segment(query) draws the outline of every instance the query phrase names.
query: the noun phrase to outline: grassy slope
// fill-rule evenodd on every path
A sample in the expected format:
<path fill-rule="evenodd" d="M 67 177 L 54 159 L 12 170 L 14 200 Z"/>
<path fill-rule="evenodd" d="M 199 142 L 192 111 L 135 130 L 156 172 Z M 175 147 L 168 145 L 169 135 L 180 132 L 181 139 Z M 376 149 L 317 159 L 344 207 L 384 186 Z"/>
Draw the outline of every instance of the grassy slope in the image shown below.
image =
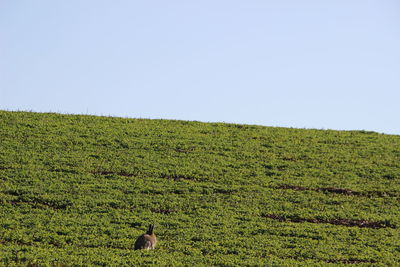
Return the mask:
<path fill-rule="evenodd" d="M 0 265 L 59 263 L 70 265 L 114 265 L 147 264 L 228 265 L 291 264 L 318 265 L 354 263 L 369 264 L 400 264 L 400 137 L 367 132 L 353 132 L 294 129 L 178 121 L 132 119 L 0 111 Z M 154 222 L 160 241 L 155 251 L 133 251 L 132 246 L 135 238 L 145 230 L 150 222 Z M 330 224 L 335 219 L 351 219 L 366 220 L 380 224 L 381 228 L 364 228 Z M 350 189 L 358 194 L 341 194 L 316 189 L 329 187 Z M 301 190 L 279 188 L 282 184 L 305 187 Z"/>

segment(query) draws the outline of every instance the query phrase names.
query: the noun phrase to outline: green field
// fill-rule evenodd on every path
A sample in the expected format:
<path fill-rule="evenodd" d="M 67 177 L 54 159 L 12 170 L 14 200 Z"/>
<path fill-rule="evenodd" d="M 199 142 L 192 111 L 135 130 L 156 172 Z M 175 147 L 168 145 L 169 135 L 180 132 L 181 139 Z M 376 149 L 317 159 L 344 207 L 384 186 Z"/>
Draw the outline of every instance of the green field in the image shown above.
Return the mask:
<path fill-rule="evenodd" d="M 181 265 L 256 266 L 260 265 L 289 266 L 329 266 L 352 264 L 379 266 L 400 266 L 400 136 L 361 131 L 311 130 L 214 123 L 51 114 L 0 111 L 0 266 L 78 266 Z M 159 242 L 155 251 L 133 251 L 135 238 L 145 231 L 149 223 L 154 223 Z"/>

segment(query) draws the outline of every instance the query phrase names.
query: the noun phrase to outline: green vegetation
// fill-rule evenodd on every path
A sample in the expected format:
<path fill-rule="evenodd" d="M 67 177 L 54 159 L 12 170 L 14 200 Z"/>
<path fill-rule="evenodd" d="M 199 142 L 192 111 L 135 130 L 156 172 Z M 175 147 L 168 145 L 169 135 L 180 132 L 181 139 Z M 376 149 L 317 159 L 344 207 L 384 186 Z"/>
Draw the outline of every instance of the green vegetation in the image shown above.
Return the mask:
<path fill-rule="evenodd" d="M 113 266 L 153 264 L 158 265 L 218 265 L 223 266 L 246 265 L 341 265 L 350 263 L 366 265 L 400 265 L 400 136 L 386 135 L 362 131 L 308 130 L 227 124 L 161 120 L 154 120 L 0 111 L 0 266 L 89 265 Z M 133 251 L 135 238 L 145 232 L 149 223 L 154 223 L 159 242 L 153 251 Z"/>

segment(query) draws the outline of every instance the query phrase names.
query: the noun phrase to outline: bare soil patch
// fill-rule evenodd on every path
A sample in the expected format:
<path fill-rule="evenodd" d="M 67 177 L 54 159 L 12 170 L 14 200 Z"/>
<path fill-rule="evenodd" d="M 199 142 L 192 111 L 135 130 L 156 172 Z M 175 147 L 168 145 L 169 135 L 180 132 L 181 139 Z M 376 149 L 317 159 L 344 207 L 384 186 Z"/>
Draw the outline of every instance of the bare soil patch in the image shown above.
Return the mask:
<path fill-rule="evenodd" d="M 307 218 L 303 218 L 292 216 L 284 216 L 273 214 L 262 214 L 262 217 L 268 218 L 282 222 L 291 222 L 300 223 L 304 222 L 315 223 L 321 223 L 337 225 L 345 226 L 349 227 L 372 228 L 376 229 L 381 228 L 397 228 L 396 226 L 388 222 L 384 221 L 370 221 L 366 220 L 348 219 L 344 218 L 336 219 L 329 219 Z"/>
<path fill-rule="evenodd" d="M 376 263 L 376 261 L 372 260 L 362 259 L 351 258 L 347 259 L 332 259 L 325 261 L 328 263 L 335 263 L 340 264 L 338 263 L 347 264 L 353 264 L 370 263 Z"/>
<path fill-rule="evenodd" d="M 385 197 L 387 196 L 392 197 L 396 197 L 400 195 L 400 193 L 399 192 L 395 192 L 373 191 L 369 191 L 363 192 L 355 191 L 350 189 L 342 188 L 329 187 L 315 188 L 305 187 L 293 185 L 283 184 L 276 187 L 274 188 L 279 189 L 289 190 L 302 191 L 312 191 L 330 193 L 340 194 L 344 195 L 365 196 L 372 196 Z"/>
<path fill-rule="evenodd" d="M 125 172 L 121 172 L 107 171 L 93 171 L 92 174 L 103 175 L 103 176 L 114 175 L 122 176 L 127 177 L 131 177 L 135 175 L 130 173 Z"/>

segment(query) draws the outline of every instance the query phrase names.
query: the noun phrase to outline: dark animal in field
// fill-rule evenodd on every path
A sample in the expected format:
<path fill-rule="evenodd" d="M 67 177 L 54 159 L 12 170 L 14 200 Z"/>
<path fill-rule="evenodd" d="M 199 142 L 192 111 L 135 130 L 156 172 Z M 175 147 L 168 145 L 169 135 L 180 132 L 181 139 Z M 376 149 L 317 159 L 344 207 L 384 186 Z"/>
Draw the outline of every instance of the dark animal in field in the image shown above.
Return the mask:
<path fill-rule="evenodd" d="M 134 245 L 134 249 L 136 250 L 141 249 L 154 249 L 156 245 L 157 241 L 156 235 L 154 233 L 154 225 L 152 224 L 150 224 L 148 229 L 146 233 L 138 237 Z"/>

